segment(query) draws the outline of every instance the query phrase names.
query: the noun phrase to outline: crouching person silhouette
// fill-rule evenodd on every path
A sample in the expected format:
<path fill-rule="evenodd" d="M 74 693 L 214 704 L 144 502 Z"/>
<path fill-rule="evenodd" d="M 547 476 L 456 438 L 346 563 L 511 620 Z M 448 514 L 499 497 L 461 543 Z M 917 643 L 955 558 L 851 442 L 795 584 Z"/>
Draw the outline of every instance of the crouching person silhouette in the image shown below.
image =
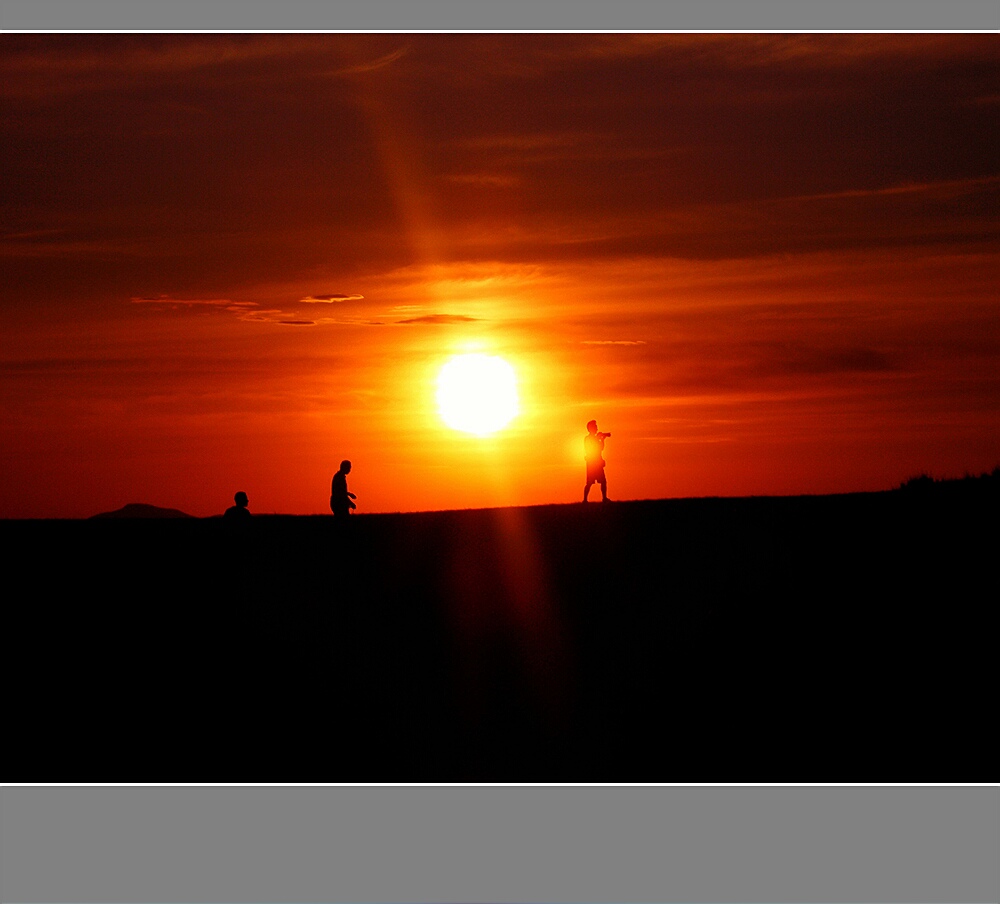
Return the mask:
<path fill-rule="evenodd" d="M 235 505 L 226 510 L 223 517 L 226 521 L 237 522 L 245 521 L 251 517 L 248 507 L 248 497 L 246 493 L 242 491 L 238 491 L 234 497 Z"/>
<path fill-rule="evenodd" d="M 330 505 L 335 518 L 345 518 L 356 506 L 353 500 L 357 498 L 353 493 L 348 492 L 346 478 L 352 468 L 352 463 L 348 460 L 343 460 L 338 471 L 332 479 Z"/>
<path fill-rule="evenodd" d="M 603 452 L 605 440 L 610 437 L 611 433 L 601 433 L 597 431 L 597 423 L 595 419 L 587 423 L 588 434 L 584 439 L 584 456 L 586 463 L 586 482 L 583 497 L 583 502 L 587 502 L 591 487 L 595 482 L 600 485 L 603 502 L 609 501 L 607 494 L 607 483 L 604 469 L 606 463 L 603 457 Z"/>

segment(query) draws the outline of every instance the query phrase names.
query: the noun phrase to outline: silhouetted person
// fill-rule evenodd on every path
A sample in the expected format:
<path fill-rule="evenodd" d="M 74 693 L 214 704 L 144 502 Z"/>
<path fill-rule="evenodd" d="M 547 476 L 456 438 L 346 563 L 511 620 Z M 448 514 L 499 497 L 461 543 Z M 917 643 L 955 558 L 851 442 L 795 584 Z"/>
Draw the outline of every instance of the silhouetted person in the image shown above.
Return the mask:
<path fill-rule="evenodd" d="M 242 491 L 238 491 L 234 497 L 235 505 L 227 509 L 224 514 L 224 519 L 228 521 L 243 521 L 252 517 L 248 509 L 248 497 L 246 493 Z"/>
<path fill-rule="evenodd" d="M 611 436 L 611 433 L 598 433 L 596 419 L 587 423 L 588 434 L 584 439 L 584 456 L 586 463 L 586 482 L 584 492 L 583 501 L 587 502 L 591 486 L 595 481 L 601 486 L 602 501 L 608 501 L 606 476 L 604 470 L 606 462 L 603 458 L 604 441 Z"/>
<path fill-rule="evenodd" d="M 356 506 L 352 500 L 356 499 L 355 494 L 348 492 L 346 478 L 352 468 L 352 463 L 348 460 L 342 460 L 339 471 L 332 478 L 330 505 L 333 514 L 338 517 L 346 517 L 352 508 L 356 510 Z"/>

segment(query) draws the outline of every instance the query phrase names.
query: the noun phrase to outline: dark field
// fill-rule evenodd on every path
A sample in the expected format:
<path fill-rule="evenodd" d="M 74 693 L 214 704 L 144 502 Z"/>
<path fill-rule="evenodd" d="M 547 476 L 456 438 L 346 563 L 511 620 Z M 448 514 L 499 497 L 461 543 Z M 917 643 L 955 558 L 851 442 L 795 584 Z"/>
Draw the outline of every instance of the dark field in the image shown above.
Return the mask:
<path fill-rule="evenodd" d="M 997 480 L 830 497 L 675 500 L 355 517 L 342 526 L 329 517 L 257 516 L 241 530 L 217 519 L 0 522 L 14 592 L 5 608 L 8 694 L 20 740 L 6 744 L 26 759 L 63 756 L 67 770 L 44 778 L 78 777 L 85 761 L 88 780 L 281 781 L 820 781 L 922 781 L 941 777 L 941 764 L 968 763 L 966 775 L 947 774 L 948 780 L 981 781 L 995 708 Z M 18 780 L 38 780 L 25 768 Z"/>

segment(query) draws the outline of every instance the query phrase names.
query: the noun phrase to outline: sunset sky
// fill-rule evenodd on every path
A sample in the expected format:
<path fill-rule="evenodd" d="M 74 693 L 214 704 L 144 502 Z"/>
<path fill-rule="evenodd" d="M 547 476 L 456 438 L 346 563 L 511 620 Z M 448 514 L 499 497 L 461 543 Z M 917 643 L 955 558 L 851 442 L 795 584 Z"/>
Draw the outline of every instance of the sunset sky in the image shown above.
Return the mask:
<path fill-rule="evenodd" d="M 204 516 L 222 512 L 243 489 L 253 512 L 327 513 L 331 476 L 347 457 L 359 513 L 576 501 L 583 494 L 586 421 L 613 433 L 604 450 L 612 499 L 886 490 L 919 473 L 956 477 L 1000 465 L 1000 42 L 995 34 L 385 34 L 0 34 L 0 330 L 0 517 L 82 517 L 141 501 Z M 503 431 L 484 438 L 459 432 L 443 423 L 435 399 L 437 374 L 452 355 L 472 351 L 504 358 L 515 371 L 520 412 Z"/>

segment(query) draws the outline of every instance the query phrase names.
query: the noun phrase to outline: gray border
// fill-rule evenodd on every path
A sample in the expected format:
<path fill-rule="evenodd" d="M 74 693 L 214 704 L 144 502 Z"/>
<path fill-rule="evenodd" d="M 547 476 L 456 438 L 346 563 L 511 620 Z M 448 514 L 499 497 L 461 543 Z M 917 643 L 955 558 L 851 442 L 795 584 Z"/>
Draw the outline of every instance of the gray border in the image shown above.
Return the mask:
<path fill-rule="evenodd" d="M 997 902 L 998 788 L 980 787 L 11 787 L 2 789 L 3 902 L 47 902 L 241 902 L 689 902 L 910 902 L 914 904 Z"/>
<path fill-rule="evenodd" d="M 803 2 L 799 0 L 555 0 L 295 0 L 200 0 L 193 2 L 139 2 L 135 0 L 1 0 L 0 29 L 7 30 L 495 30 L 794 30 L 1000 30 L 1000 14 L 995 0 L 841 0 L 837 2 Z"/>

